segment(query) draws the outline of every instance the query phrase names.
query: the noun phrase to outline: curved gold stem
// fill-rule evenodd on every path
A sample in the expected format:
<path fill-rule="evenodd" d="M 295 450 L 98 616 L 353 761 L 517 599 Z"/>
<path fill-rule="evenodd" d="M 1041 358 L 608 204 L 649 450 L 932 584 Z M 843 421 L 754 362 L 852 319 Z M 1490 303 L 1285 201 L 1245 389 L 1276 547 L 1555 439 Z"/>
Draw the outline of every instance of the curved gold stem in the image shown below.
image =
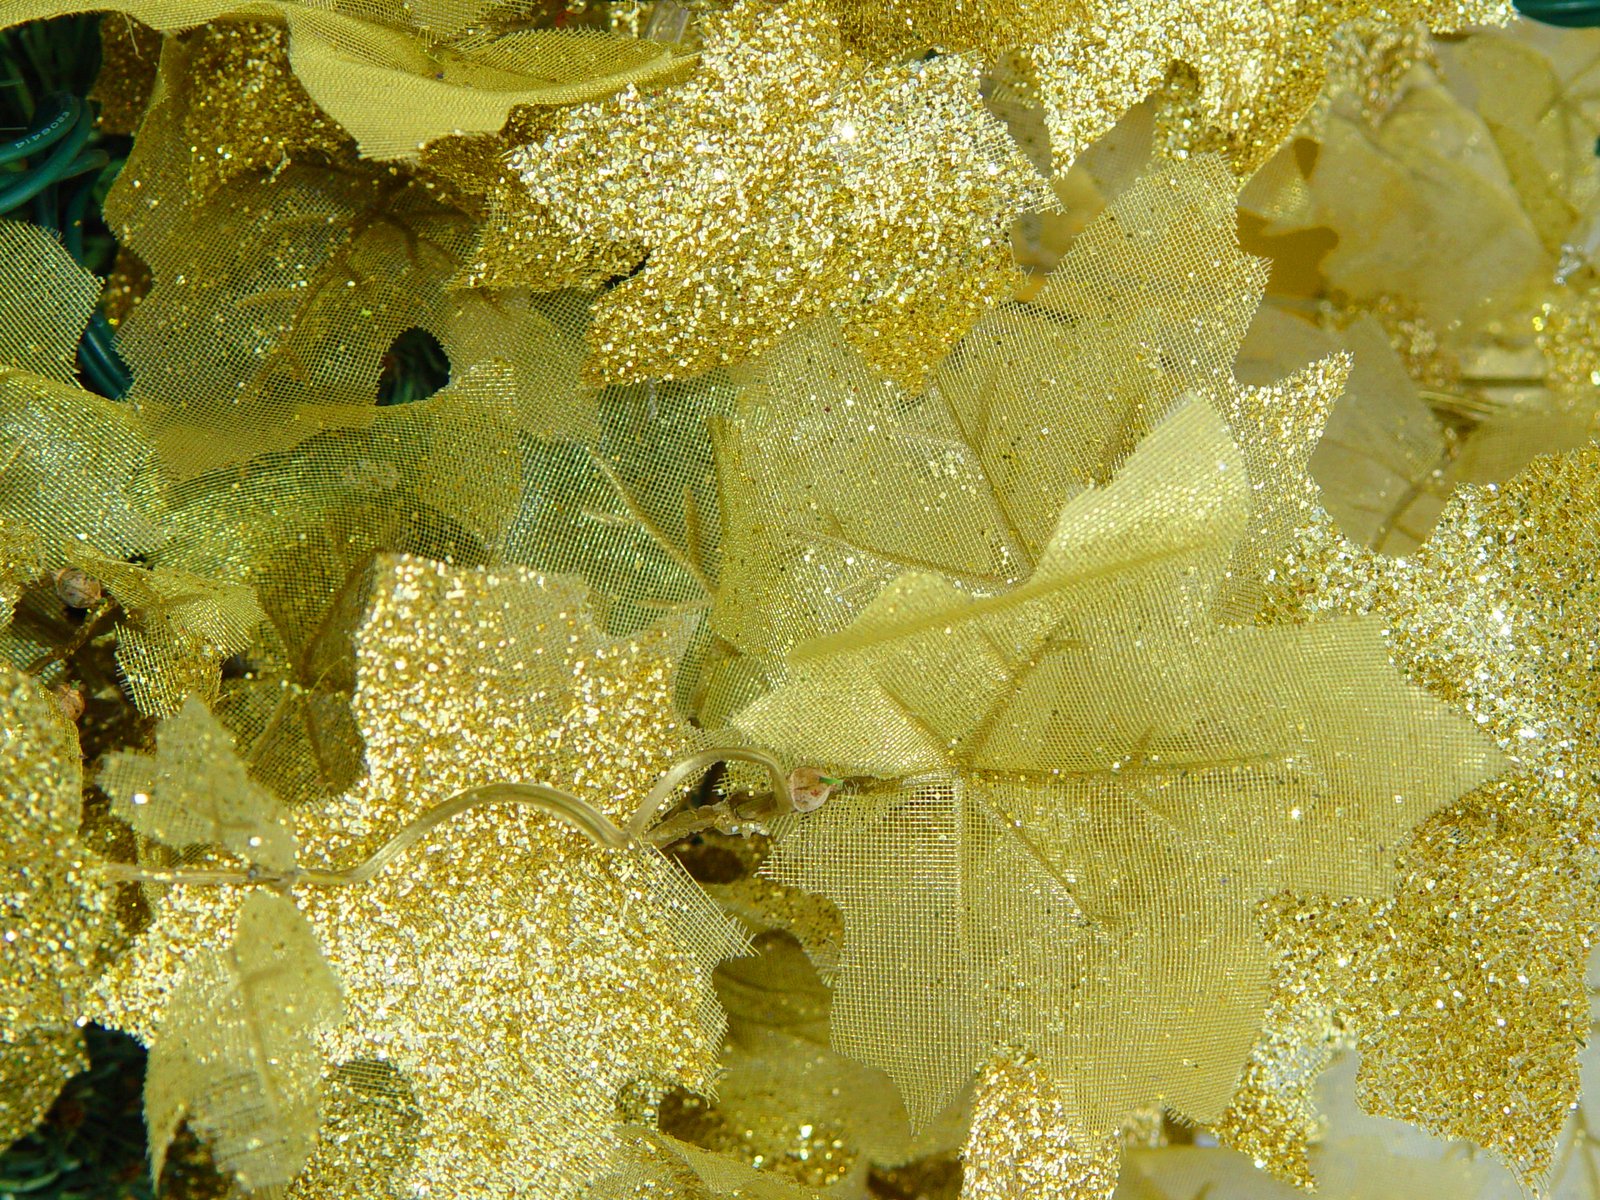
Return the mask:
<path fill-rule="evenodd" d="M 544 784 L 496 783 L 465 790 L 420 815 L 401 829 L 368 858 L 351 867 L 340 870 L 299 869 L 276 871 L 254 866 L 246 870 L 150 870 L 119 863 L 105 864 L 103 869 L 113 878 L 141 882 L 222 885 L 279 885 L 346 886 L 366 883 L 440 824 L 468 811 L 495 803 L 515 803 L 534 807 L 577 829 L 598 846 L 620 849 L 636 842 L 634 836 L 618 828 L 609 818 L 575 795 Z"/>
<path fill-rule="evenodd" d="M 661 809 L 687 781 L 717 763 L 734 761 L 750 763 L 765 768 L 769 774 L 774 795 L 784 802 L 786 807 L 792 807 L 792 799 L 787 776 L 779 762 L 766 752 L 739 747 L 713 747 L 678 762 L 662 776 L 641 803 L 626 827 L 630 837 L 642 839 Z"/>

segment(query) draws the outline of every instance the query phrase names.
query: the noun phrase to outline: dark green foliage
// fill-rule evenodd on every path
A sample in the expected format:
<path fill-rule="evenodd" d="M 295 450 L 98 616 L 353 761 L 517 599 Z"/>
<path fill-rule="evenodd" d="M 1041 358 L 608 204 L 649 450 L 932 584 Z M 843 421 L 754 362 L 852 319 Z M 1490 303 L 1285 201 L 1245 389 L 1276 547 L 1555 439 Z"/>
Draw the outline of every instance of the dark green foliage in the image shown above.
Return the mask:
<path fill-rule="evenodd" d="M 1600 26 L 1600 0 L 1514 0 L 1515 7 L 1523 15 L 1547 24 L 1566 27 Z"/>
<path fill-rule="evenodd" d="M 146 1157 L 146 1137 L 142 1109 L 145 1051 L 133 1038 L 92 1025 L 84 1030 L 91 1062 L 88 1070 L 70 1080 L 40 1127 L 0 1155 L 0 1200 L 150 1200 L 152 1193 Z"/>

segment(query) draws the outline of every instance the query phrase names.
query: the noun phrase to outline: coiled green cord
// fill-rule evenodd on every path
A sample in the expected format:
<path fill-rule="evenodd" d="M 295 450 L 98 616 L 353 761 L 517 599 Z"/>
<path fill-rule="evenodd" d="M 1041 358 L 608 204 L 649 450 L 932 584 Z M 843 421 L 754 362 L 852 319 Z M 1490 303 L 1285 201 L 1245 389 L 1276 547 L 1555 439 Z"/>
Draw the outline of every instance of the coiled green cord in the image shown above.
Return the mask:
<path fill-rule="evenodd" d="M 1522 15 L 1549 25 L 1572 28 L 1600 26 L 1600 0 L 1514 0 L 1515 7 Z"/>
<path fill-rule="evenodd" d="M 95 126 L 89 106 L 76 95 L 52 95 L 40 107 L 30 128 L 17 138 L 0 144 L 0 167 L 23 165 L 0 176 L 0 215 L 10 215 L 31 201 L 35 223 L 59 233 L 68 252 L 81 263 L 84 259 L 83 225 L 98 175 L 110 162 L 104 150 L 86 148 Z M 80 340 L 77 360 L 87 382 L 100 393 L 116 400 L 126 396 L 132 385 L 131 373 L 116 351 L 113 330 L 102 312 L 95 310 Z M 63 183 L 88 176 L 71 191 L 64 214 L 58 207 L 58 189 Z"/>

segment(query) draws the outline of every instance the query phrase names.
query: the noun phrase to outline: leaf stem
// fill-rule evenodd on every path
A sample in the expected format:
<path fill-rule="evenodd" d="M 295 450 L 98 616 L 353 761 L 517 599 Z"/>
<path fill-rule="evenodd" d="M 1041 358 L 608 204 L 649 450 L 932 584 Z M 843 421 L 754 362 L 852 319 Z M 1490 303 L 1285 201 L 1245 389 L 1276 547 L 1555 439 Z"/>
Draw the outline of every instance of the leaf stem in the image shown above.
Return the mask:
<path fill-rule="evenodd" d="M 636 840 L 585 801 L 565 791 L 543 784 L 519 783 L 496 783 L 468 789 L 429 809 L 407 824 L 370 856 L 354 866 L 339 870 L 303 869 L 296 867 L 282 872 L 254 866 L 244 870 L 151 870 L 124 863 L 105 863 L 103 869 L 112 877 L 123 881 L 212 885 L 343 886 L 365 884 L 439 825 L 469 811 L 492 804 L 515 803 L 536 808 L 579 830 L 598 846 L 622 849 Z"/>
<path fill-rule="evenodd" d="M 642 838 L 662 808 L 687 781 L 715 764 L 721 762 L 746 762 L 765 768 L 770 778 L 774 795 L 785 802 L 785 808 L 792 807 L 792 798 L 787 775 L 778 760 L 761 751 L 738 747 L 713 747 L 695 754 L 678 762 L 663 775 L 645 797 L 629 822 L 626 833 L 633 838 Z"/>

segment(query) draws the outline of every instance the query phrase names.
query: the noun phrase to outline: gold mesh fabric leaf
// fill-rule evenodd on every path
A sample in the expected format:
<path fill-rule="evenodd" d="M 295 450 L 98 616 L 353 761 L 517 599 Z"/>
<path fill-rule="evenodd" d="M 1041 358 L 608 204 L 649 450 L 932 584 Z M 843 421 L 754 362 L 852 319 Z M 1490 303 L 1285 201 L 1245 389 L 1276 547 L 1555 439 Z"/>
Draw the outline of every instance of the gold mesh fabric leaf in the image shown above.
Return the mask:
<path fill-rule="evenodd" d="M 290 899 L 257 890 L 242 901 L 233 942 L 224 950 L 200 950 L 189 959 L 149 1057 L 145 1087 L 153 1176 L 159 1180 L 168 1145 L 180 1122 L 187 1118 L 203 1135 L 219 1168 L 234 1173 L 244 1187 L 254 1191 L 290 1183 L 311 1151 L 317 1133 L 321 1062 L 315 1036 L 333 1027 L 343 1015 L 338 980 L 321 956 L 314 933 Z"/>
<path fill-rule="evenodd" d="M 1143 435 L 1185 395 L 1204 394 L 1228 420 L 1255 483 L 1251 535 L 1239 548 L 1219 611 L 1236 616 L 1254 607 L 1260 576 L 1296 526 L 1309 520 L 1315 492 L 1305 465 L 1346 366 L 1335 354 L 1270 387 L 1240 387 L 1231 368 L 1260 296 L 1265 266 L 1239 250 L 1232 190 L 1221 162 L 1204 158 L 1158 170 L 1138 181 L 1079 236 L 1033 304 L 996 307 L 934 372 L 930 388 L 914 397 L 878 378 L 823 325 L 806 331 L 742 372 L 738 417 L 717 427 L 717 459 L 723 514 L 722 586 L 714 610 L 715 631 L 746 658 L 725 670 L 728 691 L 735 671 L 777 672 L 782 651 L 805 637 L 841 628 L 884 585 L 906 568 L 935 569 L 977 592 L 1019 582 L 1030 573 L 1065 503 L 1087 486 L 1106 482 Z"/>
<path fill-rule="evenodd" d="M 835 1186 L 862 1174 L 869 1163 L 895 1165 L 932 1153 L 953 1151 L 959 1147 L 967 1113 L 956 1104 L 914 1140 L 901 1098 L 885 1074 L 837 1054 L 829 1046 L 830 993 L 799 943 L 782 933 L 770 932 L 757 936 L 755 956 L 730 960 L 718 968 L 714 982 L 729 1019 L 714 1100 L 687 1099 L 672 1116 L 663 1106 L 662 1128 L 692 1143 L 811 1187 Z"/>
<path fill-rule="evenodd" d="M 465 217 L 436 203 L 418 184 L 367 169 L 292 165 L 272 177 L 242 176 L 167 228 L 179 241 L 159 245 L 130 225 L 131 244 L 155 269 L 157 284 L 123 324 L 118 343 L 135 375 L 132 395 L 171 471 L 180 478 L 296 444 L 322 429 L 366 425 L 376 418 L 375 403 L 383 356 L 403 329 L 430 325 L 471 238 Z M 137 170 L 124 178 L 124 203 L 136 203 L 145 183 Z"/>
<path fill-rule="evenodd" d="M 1212 604 L 1251 518 L 1251 481 L 1221 419 L 1204 402 L 1191 399 L 1152 432 L 1109 483 L 1069 501 L 1031 576 L 1013 588 L 972 596 L 946 576 L 909 571 L 895 580 L 844 630 L 790 651 L 788 682 L 737 714 L 735 724 L 758 742 L 841 775 L 881 777 L 789 830 L 770 863 L 777 879 L 830 897 L 846 919 L 833 1033 L 839 1050 L 885 1069 L 901 1088 L 914 1119 L 926 1120 L 994 1052 L 1009 1046 L 1037 1056 L 1089 1136 L 1116 1128 L 1127 1111 L 1155 1099 L 1204 1120 L 1225 1107 L 1264 1011 L 1268 960 L 1253 906 L 1291 882 L 1340 894 L 1377 895 L 1389 883 L 1396 840 L 1417 820 L 1496 771 L 1498 757 L 1458 715 L 1397 676 L 1374 622 L 1231 629 L 1215 625 Z"/>
<path fill-rule="evenodd" d="M 285 811 L 275 796 L 250 778 L 235 750 L 233 739 L 200 699 L 191 695 L 176 712 L 158 725 L 154 755 L 120 752 L 106 756 L 97 780 L 111 798 L 113 812 L 129 822 L 136 831 L 178 849 L 197 844 L 219 844 L 247 861 L 280 871 L 294 867 L 296 849 Z"/>
<path fill-rule="evenodd" d="M 160 464 L 131 407 L 111 401 L 78 388 L 19 371 L 0 372 L 0 507 L 8 520 L 31 528 L 41 539 L 48 567 L 62 566 L 69 548 L 86 543 L 114 556 L 148 551 L 161 539 Z"/>
<path fill-rule="evenodd" d="M 217 694 L 222 661 L 246 649 L 264 615 L 251 589 L 240 584 L 208 578 L 167 567 L 147 568 L 110 559 L 86 548 L 70 554 L 71 563 L 103 583 L 125 614 L 117 629 L 117 661 L 126 684 L 139 710 L 149 716 L 165 716 L 177 712 L 189 695 L 197 694 L 207 702 Z"/>
<path fill-rule="evenodd" d="M 1326 124 L 1312 181 L 1315 220 L 1337 232 L 1340 241 L 1322 263 L 1330 283 L 1358 300 L 1403 295 L 1435 329 L 1475 328 L 1524 299 L 1528 289 L 1553 265 L 1521 202 L 1484 122 L 1435 80 L 1419 74 L 1378 122 L 1370 123 L 1360 114 L 1337 108 Z M 1456 253 L 1454 247 L 1471 245 L 1473 254 Z M 1368 181 L 1361 187 L 1348 186 L 1353 178 Z"/>
<path fill-rule="evenodd" d="M 607 101 L 562 113 L 552 135 L 514 159 L 537 203 L 574 239 L 642 246 L 649 256 L 638 271 L 598 300 L 586 374 L 597 383 L 687 376 L 742 359 L 824 312 L 837 312 L 851 341 L 880 371 L 911 383 L 970 325 L 986 302 L 1003 297 L 1017 281 L 1005 231 L 1018 212 L 1049 205 L 1049 193 L 979 100 L 976 64 L 955 56 L 875 72 L 844 50 L 822 0 L 794 0 L 773 8 L 748 0 L 705 20 L 697 75 L 683 86 L 654 93 L 630 89 Z"/>
<path fill-rule="evenodd" d="M 1241 351 L 1238 373 L 1246 383 L 1263 383 L 1281 376 L 1290 366 L 1343 349 L 1350 353 L 1354 362 L 1347 386 L 1332 410 L 1309 465 L 1323 504 L 1341 532 L 1357 542 L 1391 554 L 1410 552 L 1424 539 L 1444 502 L 1444 472 L 1450 461 L 1450 446 L 1438 420 L 1423 402 L 1377 319 L 1366 315 L 1340 334 L 1326 331 L 1269 304 L 1260 310 Z"/>
<path fill-rule="evenodd" d="M 100 283 L 75 263 L 57 240 L 37 226 L 5 219 L 0 222 L 0 259 L 8 283 L 13 281 L 22 286 L 0 288 L 0 372 L 18 369 L 64 384 L 76 383 L 76 344 L 99 298 Z"/>
<path fill-rule="evenodd" d="M 27 526 L 0 518 L 0 630 L 9 624 L 26 586 L 42 575 L 45 553 L 42 541 L 35 532 Z"/>
<path fill-rule="evenodd" d="M 1322 1009 L 1347 1014 L 1362 1047 L 1361 1099 L 1367 1110 L 1407 1120 L 1442 1136 L 1465 1137 L 1501 1155 L 1524 1182 L 1537 1182 L 1550 1166 L 1555 1138 L 1578 1092 L 1576 1052 L 1588 1034 L 1583 970 L 1595 932 L 1594 831 L 1600 776 L 1593 649 L 1600 637 L 1600 606 L 1592 580 L 1600 536 L 1594 517 L 1600 498 L 1600 451 L 1593 447 L 1538 460 L 1504 488 L 1463 488 L 1450 503 L 1430 540 L 1413 557 L 1388 563 L 1346 545 L 1309 543 L 1288 579 L 1295 608 L 1381 613 L 1400 665 L 1433 691 L 1466 708 L 1517 762 L 1517 773 L 1433 817 L 1415 836 L 1393 896 L 1376 904 L 1331 906 L 1310 896 L 1271 914 L 1284 958 L 1278 988 L 1311 996 Z"/>
<path fill-rule="evenodd" d="M 588 1200 L 816 1200 L 833 1193 L 799 1185 L 718 1154 L 712 1153 L 653 1130 L 634 1128 L 627 1130 L 619 1170 L 596 1186 L 588 1195 Z"/>
<path fill-rule="evenodd" d="M 284 0 L 124 0 L 114 8 L 161 32 L 174 32 L 226 17 L 277 17 L 286 23 L 290 36 L 290 62 L 313 102 L 360 142 L 365 157 L 411 160 L 427 142 L 444 135 L 498 131 L 515 105 L 572 105 L 604 97 L 626 86 L 661 80 L 683 70 L 683 57 L 671 46 L 588 30 L 463 28 L 452 22 L 433 27 L 415 20 L 414 6 L 398 0 L 360 0 L 330 5 Z M 4 19 L 7 26 L 76 10 L 71 0 L 19 0 L 8 6 Z"/>
<path fill-rule="evenodd" d="M 639 628 L 659 620 L 667 612 L 705 607 L 717 590 L 719 500 L 705 422 L 731 407 L 731 387 L 719 371 L 696 380 L 609 387 L 596 396 L 593 431 L 586 437 L 529 441 L 524 458 L 524 503 L 505 536 L 504 558 L 542 570 L 582 576 L 593 590 L 601 624 L 613 633 Z"/>
<path fill-rule="evenodd" d="M 8 809 L 0 849 L 0 1035 L 0 1043 L 16 1043 L 36 1027 L 69 1027 L 81 1013 L 81 996 L 95 970 L 97 949 L 107 928 L 108 894 L 77 838 L 81 807 L 82 771 L 76 733 L 41 687 L 12 667 L 0 665 L 0 734 L 4 740 L 0 763 Z"/>

